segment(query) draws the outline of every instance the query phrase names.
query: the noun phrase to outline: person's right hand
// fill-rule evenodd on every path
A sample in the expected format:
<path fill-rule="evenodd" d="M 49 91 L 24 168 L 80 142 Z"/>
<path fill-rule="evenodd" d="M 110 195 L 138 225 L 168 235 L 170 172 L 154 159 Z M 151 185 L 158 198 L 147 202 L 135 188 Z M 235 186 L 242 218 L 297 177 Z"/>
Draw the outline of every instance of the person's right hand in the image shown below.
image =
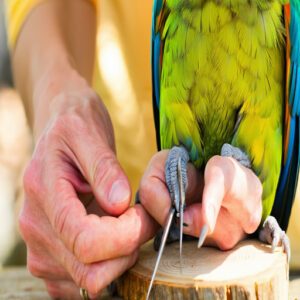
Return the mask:
<path fill-rule="evenodd" d="M 128 209 L 132 193 L 128 181 L 116 158 L 113 131 L 110 119 L 104 106 L 99 98 L 77 74 L 65 79 L 63 87 L 51 84 L 47 86 L 41 83 L 34 95 L 35 107 L 39 107 L 38 102 L 42 99 L 51 101 L 51 111 L 46 113 L 41 110 L 35 121 L 35 132 L 39 137 L 31 160 L 24 174 L 25 202 L 19 219 L 20 229 L 28 249 L 27 262 L 29 270 L 33 275 L 44 279 L 49 293 L 53 298 L 79 299 L 79 287 L 85 288 L 91 297 L 96 297 L 104 287 L 130 267 L 136 260 L 138 247 L 154 235 L 157 225 L 140 204 Z"/>

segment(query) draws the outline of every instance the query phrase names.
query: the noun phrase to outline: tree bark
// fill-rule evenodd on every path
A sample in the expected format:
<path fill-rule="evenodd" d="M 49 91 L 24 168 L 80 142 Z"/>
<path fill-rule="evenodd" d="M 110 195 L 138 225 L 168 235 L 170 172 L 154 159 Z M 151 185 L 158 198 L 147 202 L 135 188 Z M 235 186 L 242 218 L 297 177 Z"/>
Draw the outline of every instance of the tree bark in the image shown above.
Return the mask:
<path fill-rule="evenodd" d="M 173 299 L 177 300 L 200 299 L 222 300 L 261 299 L 274 299 L 283 300 L 288 299 L 288 265 L 286 256 L 279 247 L 272 254 L 271 247 L 254 240 L 248 240 L 242 242 L 231 251 L 222 251 L 212 248 L 204 247 L 198 250 L 195 242 L 184 242 L 182 262 L 182 271 L 180 267 L 179 249 L 178 244 L 167 245 L 164 251 L 152 290 L 150 299 L 161 300 Z M 148 243 L 142 248 L 139 259 L 135 266 L 121 277 L 117 283 L 118 294 L 125 300 L 144 300 L 146 296 L 157 254 L 153 249 L 152 244 Z"/>

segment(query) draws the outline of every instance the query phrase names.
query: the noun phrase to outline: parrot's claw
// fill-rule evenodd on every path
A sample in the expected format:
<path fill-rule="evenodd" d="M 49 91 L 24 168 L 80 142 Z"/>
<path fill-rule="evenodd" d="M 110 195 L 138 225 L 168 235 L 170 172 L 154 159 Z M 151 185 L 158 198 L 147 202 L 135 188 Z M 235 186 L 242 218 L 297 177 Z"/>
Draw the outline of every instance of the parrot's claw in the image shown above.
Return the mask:
<path fill-rule="evenodd" d="M 285 232 L 281 229 L 277 221 L 273 216 L 269 216 L 264 222 L 262 228 L 259 233 L 259 239 L 263 242 L 270 244 L 272 247 L 272 251 L 274 251 L 276 247 L 282 245 L 283 249 L 287 256 L 288 262 L 290 259 L 290 242 L 288 237 Z"/>
<path fill-rule="evenodd" d="M 227 157 L 231 157 L 237 160 L 239 163 L 248 168 L 251 168 L 251 162 L 247 154 L 245 153 L 240 149 L 229 144 L 225 143 L 222 147 L 221 152 L 221 156 Z"/>

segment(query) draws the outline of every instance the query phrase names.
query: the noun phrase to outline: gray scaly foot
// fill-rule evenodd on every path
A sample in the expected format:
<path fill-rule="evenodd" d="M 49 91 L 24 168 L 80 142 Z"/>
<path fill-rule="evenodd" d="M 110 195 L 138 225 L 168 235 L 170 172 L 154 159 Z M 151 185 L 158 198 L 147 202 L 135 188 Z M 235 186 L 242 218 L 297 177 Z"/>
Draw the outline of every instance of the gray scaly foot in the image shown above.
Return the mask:
<path fill-rule="evenodd" d="M 181 160 L 181 171 L 184 190 L 186 190 L 188 182 L 187 181 L 187 164 L 189 160 L 189 155 L 186 149 L 183 147 L 174 146 L 170 151 L 167 158 L 165 165 L 165 173 L 166 183 L 170 194 L 172 205 L 175 206 L 177 212 L 179 212 L 180 200 L 180 192 L 178 178 L 178 161 Z M 179 228 L 175 222 L 174 222 L 170 228 L 170 232 L 168 236 L 167 243 L 171 243 L 180 240 L 180 232 Z M 161 241 L 163 230 L 160 230 L 157 234 L 154 240 L 154 249 L 157 251 L 159 248 Z"/>
<path fill-rule="evenodd" d="M 247 154 L 246 154 L 241 150 L 240 149 L 229 144 L 225 143 L 222 147 L 221 152 L 221 156 L 227 157 L 231 157 L 235 159 L 244 166 L 248 168 L 251 168 L 251 162 Z"/>
<path fill-rule="evenodd" d="M 287 255 L 288 262 L 290 259 L 290 242 L 288 237 L 285 232 L 281 229 L 277 221 L 273 216 L 268 216 L 270 217 L 267 217 L 263 224 L 262 229 L 260 229 L 259 234 L 259 239 L 263 242 L 270 244 L 272 247 L 272 251 L 274 251 L 276 247 L 281 245 L 283 247 L 284 251 Z"/>
<path fill-rule="evenodd" d="M 189 159 L 189 155 L 187 151 L 184 147 L 180 147 L 174 146 L 170 151 L 167 158 L 165 165 L 165 176 L 168 189 L 169 190 L 172 202 L 175 207 L 177 212 L 179 211 L 180 199 L 179 185 L 178 178 L 178 164 L 179 158 L 181 161 L 181 171 L 184 188 L 186 191 L 187 185 L 187 164 Z"/>

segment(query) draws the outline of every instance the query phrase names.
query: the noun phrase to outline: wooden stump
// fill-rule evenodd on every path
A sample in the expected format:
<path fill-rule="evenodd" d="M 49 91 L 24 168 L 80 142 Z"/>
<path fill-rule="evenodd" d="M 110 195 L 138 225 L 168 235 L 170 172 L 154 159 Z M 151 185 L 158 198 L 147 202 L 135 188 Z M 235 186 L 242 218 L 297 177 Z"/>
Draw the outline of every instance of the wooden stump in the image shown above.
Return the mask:
<path fill-rule="evenodd" d="M 184 243 L 183 254 L 183 268 L 180 272 L 179 248 L 177 243 L 167 246 L 163 255 L 152 291 L 150 299 L 161 300 L 172 299 L 176 300 L 201 299 L 239 300 L 244 299 L 274 299 L 283 300 L 288 299 L 288 266 L 286 256 L 279 247 L 273 254 L 270 247 L 255 240 L 249 240 L 240 243 L 236 248 L 230 251 L 222 251 L 212 248 L 205 247 L 198 249 L 195 241 Z M 117 281 L 118 294 L 125 300 L 144 300 L 146 296 L 157 254 L 153 249 L 152 244 L 148 243 L 142 249 L 137 264 Z"/>

